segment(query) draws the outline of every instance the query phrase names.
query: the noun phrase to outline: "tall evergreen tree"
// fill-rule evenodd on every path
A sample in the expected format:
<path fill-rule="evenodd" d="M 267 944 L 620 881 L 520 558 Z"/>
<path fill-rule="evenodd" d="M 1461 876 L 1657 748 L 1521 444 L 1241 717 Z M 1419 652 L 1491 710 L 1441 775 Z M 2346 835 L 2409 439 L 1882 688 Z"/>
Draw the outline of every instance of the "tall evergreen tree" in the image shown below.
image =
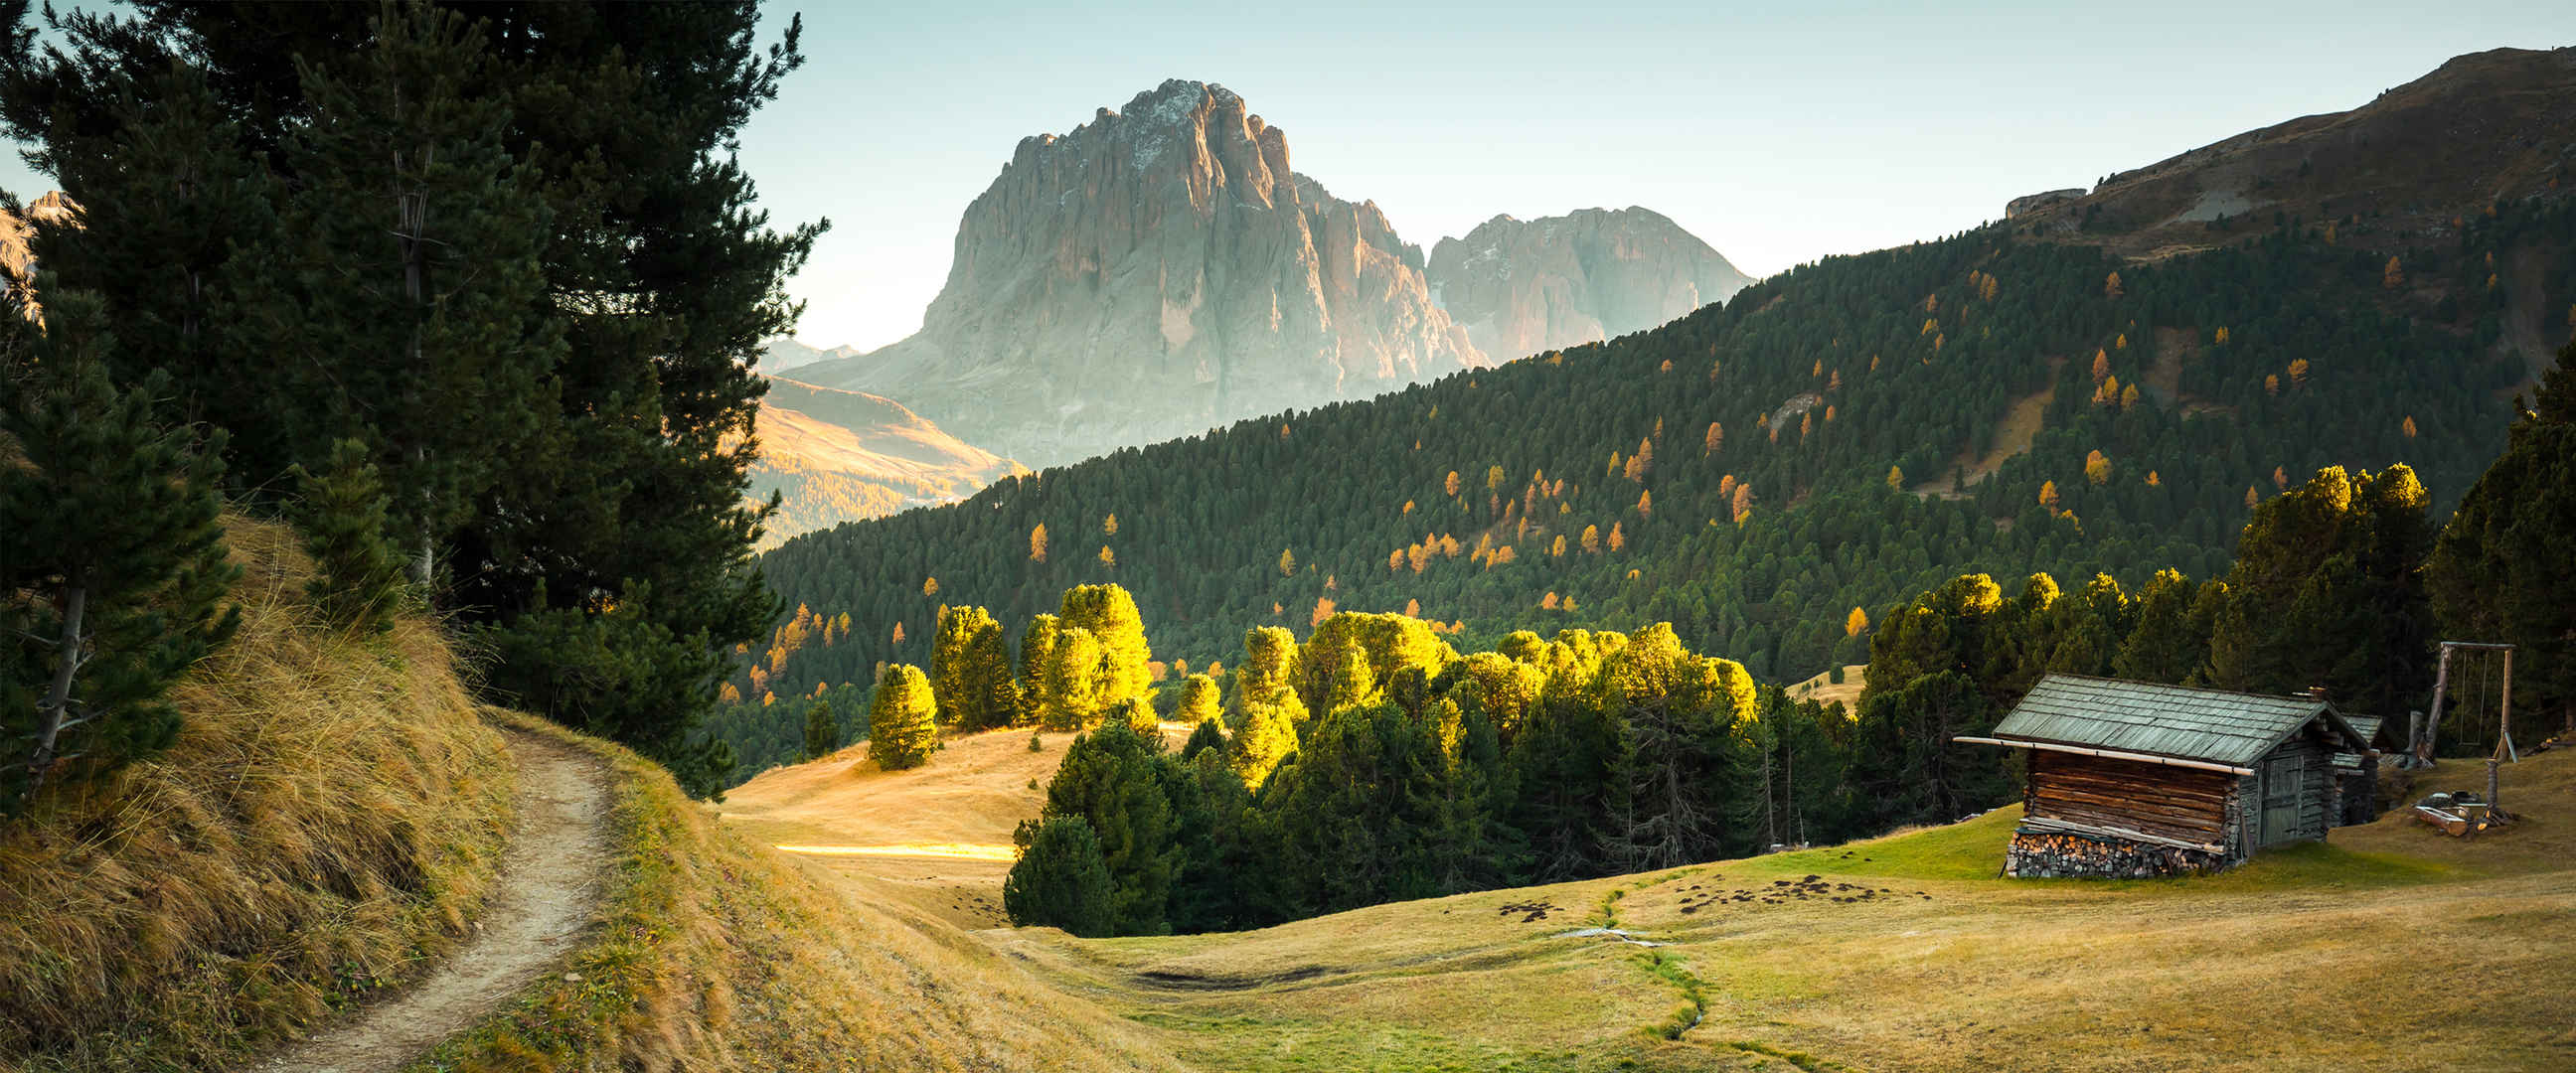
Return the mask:
<path fill-rule="evenodd" d="M 289 471 L 305 495 L 297 520 L 318 572 L 308 591 L 316 606 L 335 624 L 362 633 L 385 632 L 411 589 L 405 583 L 400 555 L 387 536 L 386 495 L 363 441 L 346 438 L 333 446 L 328 467 L 318 476 L 294 465 Z"/>
<path fill-rule="evenodd" d="M 2179 685 L 2188 683 L 2201 673 L 2207 661 L 2207 631 L 2194 624 L 2190 611 L 2198 591 L 2180 571 L 2167 569 L 2158 571 L 2141 592 L 2137 602 L 2136 626 L 2122 643 L 2113 663 L 2113 674 L 2123 678 Z"/>
<path fill-rule="evenodd" d="M 1058 616 L 1041 612 L 1034 617 L 1022 636 L 1018 653 L 1015 693 L 1017 702 L 1013 726 L 1037 726 L 1041 721 L 1046 693 L 1046 677 L 1054 661 L 1054 652 L 1061 626 Z"/>
<path fill-rule="evenodd" d="M 2531 404 L 2514 422 L 2506 450 L 2473 486 L 2438 539 L 2427 570 L 2428 594 L 2443 626 L 2452 637 L 2516 644 L 2516 701 L 2542 713 L 2555 711 L 2561 724 L 2576 730 L 2576 572 L 2568 569 L 2567 545 L 2576 530 L 2576 343 L 2570 344 L 2543 378 Z"/>
<path fill-rule="evenodd" d="M 1148 695 L 1151 687 L 1149 666 L 1152 658 L 1139 611 L 1126 590 L 1112 583 L 1073 587 L 1063 594 L 1060 615 L 1063 627 L 1084 629 L 1099 648 L 1098 697 L 1103 708 Z"/>
<path fill-rule="evenodd" d="M 970 606 L 945 608 L 940 616 L 932 654 L 931 675 L 941 714 L 955 732 L 968 733 L 1005 726 L 1012 721 L 1017 700 L 1002 628 L 984 608 Z"/>
<path fill-rule="evenodd" d="M 819 759 L 839 749 L 840 730 L 833 706 L 828 699 L 817 697 L 808 705 L 804 726 L 803 757 L 807 760 Z"/>
<path fill-rule="evenodd" d="M 1116 934 L 1154 934 L 1168 929 L 1169 899 L 1180 862 L 1176 843 L 1177 817 L 1156 766 L 1164 759 L 1159 740 L 1138 734 L 1122 722 L 1111 722 L 1075 739 L 1048 786 L 1040 822 L 1075 816 L 1084 818 L 1099 836 L 1100 851 L 1112 886 L 1110 922 Z"/>
<path fill-rule="evenodd" d="M 1062 815 L 1040 820 L 1023 821 L 1013 836 L 1020 856 L 1006 877 L 1003 893 L 1005 913 L 1015 926 L 1053 926 L 1079 937 L 1099 937 L 1113 934 L 1115 890 L 1108 872 L 1099 837 L 1087 819 L 1080 815 Z"/>
<path fill-rule="evenodd" d="M 877 685 L 870 712 L 870 756 L 884 771 L 911 769 L 926 763 L 931 753 L 940 747 L 935 700 L 927 677 L 916 667 L 909 665 L 892 665 Z"/>
<path fill-rule="evenodd" d="M 189 429 L 165 427 L 154 418 L 153 397 L 169 387 L 160 376 L 121 393 L 109 381 L 104 303 L 89 294 L 48 290 L 47 326 L 36 334 L 14 287 L 0 307 L 9 360 L 0 370 L 0 637 L 0 722 L 11 751 L 0 767 L 0 813 L 15 812 L 50 779 L 88 777 L 166 748 L 176 739 L 181 718 L 165 694 L 193 663 L 231 636 L 239 617 L 224 601 L 237 570 L 228 564 L 220 521 L 221 434 L 198 445 Z"/>
<path fill-rule="evenodd" d="M 793 19 L 777 46 L 755 47 L 756 3 L 460 5 L 488 62 L 393 62 L 410 27 L 441 24 L 418 7 L 140 0 L 133 18 L 77 12 L 48 17 L 61 54 L 41 53 L 24 3 L 10 5 L 0 115 L 77 202 L 118 202 L 81 217 L 101 257 L 37 249 L 109 299 L 111 316 L 180 338 L 171 360 L 190 369 L 189 414 L 286 438 L 245 457 L 244 482 L 265 483 L 295 458 L 292 443 L 368 438 L 395 491 L 394 516 L 444 526 L 449 585 L 440 598 L 496 657 L 483 682 L 508 702 L 614 737 L 665 763 L 693 791 L 720 786 L 729 757 L 697 728 L 718 693 L 729 648 L 757 637 L 775 610 L 748 553 L 765 512 L 742 499 L 761 382 L 751 371 L 763 341 L 791 328 L 796 309 L 781 287 L 806 256 L 818 227 L 771 231 L 732 155 L 740 128 L 803 60 Z M 245 318 L 243 331 L 279 339 L 422 335 L 422 356 L 444 331 L 460 366 L 426 370 L 370 344 L 355 353 L 303 355 L 355 371 L 348 396 L 281 401 L 274 354 L 226 337 L 204 314 L 224 298 L 224 279 L 285 279 L 337 265 L 363 271 L 391 252 L 404 298 L 449 286 L 525 295 L 525 306 L 411 310 L 370 332 L 349 311 L 368 296 L 346 287 L 319 326 Z M 490 395 L 506 425 L 527 405 L 540 417 L 505 470 L 487 468 L 426 404 Z M 157 133 L 135 117 L 166 117 L 194 135 L 160 142 L 170 166 L 134 169 Z M 323 219 L 334 199 L 393 196 L 341 220 Z M 480 254 L 491 270 L 440 271 L 440 253 Z M 511 277 L 532 239 L 538 284 L 527 290 Z M 234 291 L 235 309 L 305 315 Z M 366 114 L 409 125 L 370 132 L 347 124 Z M 497 116 L 498 132 L 461 124 L 466 113 Z M 463 43 L 451 21 L 421 41 Z M 491 374 L 482 388 L 455 379 L 470 367 Z M 291 213 L 322 228 L 279 233 Z M 450 236 L 490 247 L 441 251 Z M 491 148 L 513 169 L 497 182 Z"/>

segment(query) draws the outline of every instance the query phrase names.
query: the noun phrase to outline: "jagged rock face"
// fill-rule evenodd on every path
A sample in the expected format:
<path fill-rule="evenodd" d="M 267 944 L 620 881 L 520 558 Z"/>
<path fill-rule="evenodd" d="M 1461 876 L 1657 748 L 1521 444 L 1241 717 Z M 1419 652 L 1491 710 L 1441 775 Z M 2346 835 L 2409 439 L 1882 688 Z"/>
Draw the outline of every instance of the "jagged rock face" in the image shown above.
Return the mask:
<path fill-rule="evenodd" d="M 1712 248 L 1659 213 L 1632 206 L 1621 210 L 1585 209 L 1564 216 L 1522 221 L 1500 214 L 1458 239 L 1444 239 L 1435 246 L 1426 271 L 1435 297 L 1478 349 L 1499 361 L 1595 341 L 1662 325 L 1709 303 L 1720 301 L 1752 282 Z"/>
<path fill-rule="evenodd" d="M 1375 394 L 1484 362 L 1483 354 L 1431 302 L 1420 248 L 1403 244 L 1374 204 L 1345 202 L 1291 169 L 1286 139 L 1224 87 L 1173 79 L 1067 134 L 1024 138 L 1003 172 L 963 215 L 949 276 L 917 335 L 873 353 L 804 366 L 800 379 L 896 397 L 968 441 L 1042 465 L 1202 431 L 1249 416 Z"/>
<path fill-rule="evenodd" d="M 2084 197 L 2088 191 L 2084 188 L 2065 188 L 2016 197 L 2007 202 L 2005 213 L 2007 219 L 2018 217 L 2047 206 Z"/>

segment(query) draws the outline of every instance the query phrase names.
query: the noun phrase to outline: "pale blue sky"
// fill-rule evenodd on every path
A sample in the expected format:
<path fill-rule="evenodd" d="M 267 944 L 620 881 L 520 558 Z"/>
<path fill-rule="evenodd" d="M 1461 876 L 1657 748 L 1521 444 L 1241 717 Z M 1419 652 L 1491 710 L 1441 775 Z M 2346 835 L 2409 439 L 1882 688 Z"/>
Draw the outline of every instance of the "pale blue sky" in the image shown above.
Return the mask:
<path fill-rule="evenodd" d="M 2083 2 L 2008 5 L 1511 3 L 1423 4 L 994 3 L 970 2 L 777 4 L 767 18 L 803 11 L 809 63 L 746 131 L 742 156 L 777 221 L 834 221 L 793 292 L 810 303 L 799 336 L 818 345 L 883 345 L 911 332 L 945 277 L 959 215 L 1029 134 L 1064 131 L 1172 76 L 1224 83 L 1287 135 L 1295 167 L 1349 200 L 1374 199 L 1406 239 L 1427 247 L 1500 211 L 1527 218 L 1591 206 L 1643 205 L 1667 214 L 1756 276 L 1820 257 L 1939 236 L 1994 218 L 2014 195 L 2074 185 L 2293 116 L 2352 108 L 2467 51 L 2576 45 L 2576 2 L 2457 0 L 2438 4 Z M 0 179 L 25 194 L 43 188 L 11 159 Z"/>

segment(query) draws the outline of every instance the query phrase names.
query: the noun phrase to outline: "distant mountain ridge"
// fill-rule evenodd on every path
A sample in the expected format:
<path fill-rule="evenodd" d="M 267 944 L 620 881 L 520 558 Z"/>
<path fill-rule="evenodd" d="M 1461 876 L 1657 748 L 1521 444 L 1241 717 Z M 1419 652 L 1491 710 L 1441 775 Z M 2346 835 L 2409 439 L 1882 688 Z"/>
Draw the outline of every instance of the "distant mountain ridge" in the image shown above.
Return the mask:
<path fill-rule="evenodd" d="M 1593 208 L 1526 221 L 1498 214 L 1459 238 L 1444 238 L 1434 246 L 1426 270 L 1435 299 L 1483 353 L 1502 360 L 1604 340 L 1668 323 L 1705 305 L 1721 301 L 1753 282 L 1710 246 L 1658 212 L 1635 206 L 1616 210 Z"/>
<path fill-rule="evenodd" d="M 909 507 L 954 501 L 1005 477 L 1027 472 L 1026 467 L 959 440 L 892 400 L 770 376 L 770 391 L 761 404 L 756 425 L 761 455 L 750 471 L 752 498 L 765 499 L 774 490 L 782 496 L 781 511 L 771 522 L 762 546 L 773 547 L 792 536 L 849 521 L 885 516 Z"/>
<path fill-rule="evenodd" d="M 1495 259 L 1457 258 L 1452 301 L 1472 310 L 1474 328 L 1441 309 L 1422 249 L 1401 239 L 1374 202 L 1347 202 L 1292 168 L 1285 135 L 1222 85 L 1173 79 L 1067 133 L 1024 138 L 999 176 L 964 212 L 947 281 L 916 335 L 870 353 L 829 358 L 798 369 L 804 380 L 897 398 L 966 439 L 1044 466 L 1204 431 L 1250 416 L 1376 395 L 1532 350 L 1650 327 L 1730 293 L 1746 281 L 1703 243 L 1652 212 L 1594 210 L 1514 228 L 1506 216 L 1478 231 L 1499 246 Z M 1481 330 L 1505 350 L 1486 350 L 1474 336 Z"/>
<path fill-rule="evenodd" d="M 2397 252 L 2412 244 L 2457 238 L 2464 218 L 2483 215 L 2490 204 L 2549 195 L 2576 176 L 2565 133 L 2576 128 L 2576 48 L 2537 50 L 2502 48 L 2455 57 L 2438 68 L 2348 111 L 2307 116 L 2239 134 L 2143 167 L 2113 173 L 2091 190 L 2060 190 L 2015 199 L 2006 213 L 2016 227 L 2042 237 L 2099 244 L 2131 256 L 2167 256 L 2259 237 L 2275 226 L 2274 215 L 2315 224 L 2341 220 L 2337 242 Z"/>
<path fill-rule="evenodd" d="M 856 356 L 862 352 L 854 346 L 845 345 L 826 349 L 814 347 L 791 337 L 779 337 L 767 341 L 763 346 L 763 352 L 754 369 L 761 374 L 774 376 L 823 361 Z"/>

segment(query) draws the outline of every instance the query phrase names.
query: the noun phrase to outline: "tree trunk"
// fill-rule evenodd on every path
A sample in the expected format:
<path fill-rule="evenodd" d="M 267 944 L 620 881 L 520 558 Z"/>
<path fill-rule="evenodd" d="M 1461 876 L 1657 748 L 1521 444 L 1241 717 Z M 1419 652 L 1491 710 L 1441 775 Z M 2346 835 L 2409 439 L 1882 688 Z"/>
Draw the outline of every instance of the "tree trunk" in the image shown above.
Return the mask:
<path fill-rule="evenodd" d="M 82 637 L 89 573 L 85 570 L 72 580 L 66 591 L 62 634 L 58 646 L 60 660 L 48 692 L 37 707 L 36 743 L 29 761 L 29 794 L 41 787 L 48 769 L 56 759 L 59 734 L 66 725 L 65 715 L 70 703 L 71 690 L 81 662 Z"/>

